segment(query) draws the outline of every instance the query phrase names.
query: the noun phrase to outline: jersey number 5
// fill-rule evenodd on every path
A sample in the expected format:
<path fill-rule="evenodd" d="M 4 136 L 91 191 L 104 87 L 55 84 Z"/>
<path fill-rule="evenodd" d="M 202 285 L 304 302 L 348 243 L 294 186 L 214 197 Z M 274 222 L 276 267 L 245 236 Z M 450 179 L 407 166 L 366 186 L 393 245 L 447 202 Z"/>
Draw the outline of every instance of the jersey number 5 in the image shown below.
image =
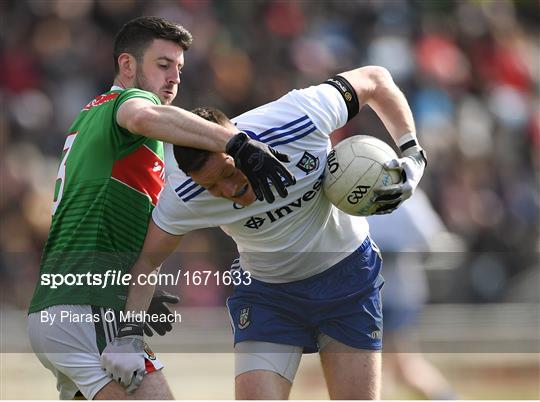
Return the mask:
<path fill-rule="evenodd" d="M 65 178 L 66 174 L 66 164 L 68 156 L 72 148 L 72 146 L 79 131 L 69 134 L 66 139 L 63 150 L 62 158 L 57 175 L 55 186 L 54 198 L 53 200 L 52 215 L 55 214 L 63 194 Z"/>

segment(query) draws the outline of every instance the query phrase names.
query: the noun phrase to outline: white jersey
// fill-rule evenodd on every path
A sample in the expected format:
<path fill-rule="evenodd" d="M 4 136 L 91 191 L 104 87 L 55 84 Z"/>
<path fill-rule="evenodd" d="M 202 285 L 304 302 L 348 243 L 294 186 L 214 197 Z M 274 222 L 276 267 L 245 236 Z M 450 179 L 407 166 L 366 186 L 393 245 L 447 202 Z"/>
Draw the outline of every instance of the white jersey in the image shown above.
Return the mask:
<path fill-rule="evenodd" d="M 353 252 L 365 239 L 368 234 L 368 224 L 365 218 L 347 215 L 334 207 L 322 193 L 322 181 L 328 153 L 331 148 L 329 135 L 347 122 L 347 107 L 341 95 L 332 85 L 323 84 L 300 90 L 294 90 L 277 100 L 247 112 L 233 119 L 238 129 L 290 156 L 292 161 L 286 165 L 298 180 L 294 186 L 288 187 L 289 195 L 283 199 L 278 196 L 273 204 L 259 200 L 247 207 L 238 206 L 229 200 L 215 197 L 177 168 L 172 153 L 172 146 L 168 145 L 165 151 L 167 174 L 166 184 L 152 215 L 154 221 L 162 230 L 175 235 L 181 235 L 196 229 L 218 226 L 236 242 L 240 256 L 240 266 L 258 280 L 275 283 L 295 281 L 315 275 L 329 268 Z"/>

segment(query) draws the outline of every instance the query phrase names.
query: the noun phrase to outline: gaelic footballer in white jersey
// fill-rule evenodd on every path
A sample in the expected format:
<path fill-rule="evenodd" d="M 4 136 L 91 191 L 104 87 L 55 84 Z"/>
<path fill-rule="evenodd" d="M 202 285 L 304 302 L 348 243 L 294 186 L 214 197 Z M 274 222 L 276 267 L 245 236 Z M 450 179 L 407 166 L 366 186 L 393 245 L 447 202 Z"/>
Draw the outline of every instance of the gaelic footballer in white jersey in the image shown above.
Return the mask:
<path fill-rule="evenodd" d="M 279 198 L 272 204 L 258 201 L 246 207 L 240 206 L 227 199 L 214 197 L 177 167 L 171 145 L 167 144 L 165 151 L 167 182 L 152 216 L 157 226 L 172 235 L 182 235 L 196 229 L 218 226 L 236 242 L 240 256 L 240 266 L 254 278 L 264 282 L 279 283 L 295 281 L 310 277 L 326 270 L 356 250 L 368 236 L 368 225 L 365 218 L 347 215 L 334 207 L 322 193 L 322 180 L 328 153 L 331 149 L 330 134 L 347 123 L 352 117 L 342 93 L 326 83 L 299 90 L 294 90 L 277 100 L 247 112 L 232 119 L 238 129 L 280 151 L 289 155 L 292 161 L 286 165 L 296 177 L 297 183 L 289 189 L 289 196 L 283 199 Z"/>
<path fill-rule="evenodd" d="M 405 182 L 378 188 L 373 202 L 380 205 L 376 213 L 389 213 L 410 197 L 423 173 L 426 159 L 417 141 L 412 113 L 403 94 L 395 84 L 387 70 L 377 66 L 366 66 L 342 73 L 320 85 L 292 91 L 279 99 L 236 117 L 233 122 L 244 133 L 291 157 L 288 167 L 296 176 L 296 184 L 290 187 L 288 197 L 271 205 L 255 202 L 255 195 L 231 158 L 220 152 L 212 153 L 178 146 L 166 149 L 167 183 L 153 212 L 143 248 L 131 272 L 135 274 L 147 274 L 158 268 L 177 247 L 184 234 L 194 229 L 219 226 L 237 243 L 241 261 L 233 264 L 234 272 L 248 271 L 252 281 L 236 283 L 227 303 L 235 345 L 235 391 L 237 399 L 287 399 L 302 353 L 320 352 L 330 398 L 335 399 L 378 399 L 380 395 L 381 350 L 382 346 L 381 268 L 382 262 L 377 247 L 369 238 L 367 221 L 363 218 L 349 216 L 336 209 L 322 194 L 322 177 L 330 148 L 329 135 L 356 115 L 361 105 L 368 104 L 378 115 L 402 152 L 400 158 L 389 161 L 386 168 L 406 173 Z M 125 309 L 145 310 L 149 304 L 152 288 L 131 283 Z M 193 113 L 224 126 L 232 124 L 219 110 L 201 107 Z M 103 351 L 112 373 L 128 371 L 136 366 L 118 359 L 113 352 Z M 188 175 L 172 167 L 177 163 Z"/>

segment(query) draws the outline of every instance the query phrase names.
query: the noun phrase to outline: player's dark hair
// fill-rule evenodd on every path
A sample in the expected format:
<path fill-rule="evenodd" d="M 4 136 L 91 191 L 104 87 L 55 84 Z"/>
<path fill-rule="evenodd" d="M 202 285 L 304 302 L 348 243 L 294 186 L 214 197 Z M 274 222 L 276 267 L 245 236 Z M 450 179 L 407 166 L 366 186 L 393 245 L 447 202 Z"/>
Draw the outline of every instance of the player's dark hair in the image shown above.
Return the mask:
<path fill-rule="evenodd" d="M 180 169 L 187 174 L 201 169 L 210 156 L 211 151 L 175 145 L 173 147 L 174 155 Z M 219 124 L 223 126 L 230 122 L 227 116 L 219 110 L 211 107 L 201 107 L 192 110 L 191 112 L 209 121 Z"/>
<path fill-rule="evenodd" d="M 192 42 L 192 36 L 190 32 L 180 25 L 175 24 L 168 21 L 163 18 L 154 16 L 142 16 L 134 19 L 125 24 L 118 33 L 115 39 L 113 56 L 114 58 L 115 74 L 119 73 L 118 57 L 123 53 L 128 53 L 134 56 L 138 63 L 140 62 L 145 51 L 154 39 L 161 39 L 173 41 L 179 45 L 185 50 L 189 48 Z"/>

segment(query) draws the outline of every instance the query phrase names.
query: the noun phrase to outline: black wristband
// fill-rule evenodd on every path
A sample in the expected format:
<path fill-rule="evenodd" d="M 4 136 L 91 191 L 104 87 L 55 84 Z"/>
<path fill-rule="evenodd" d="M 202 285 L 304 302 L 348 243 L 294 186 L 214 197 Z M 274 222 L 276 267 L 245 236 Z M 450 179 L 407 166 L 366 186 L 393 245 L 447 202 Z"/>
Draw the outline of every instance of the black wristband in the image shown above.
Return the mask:
<path fill-rule="evenodd" d="M 332 86 L 338 90 L 342 96 L 346 104 L 347 109 L 348 113 L 348 117 L 347 121 L 349 121 L 358 114 L 360 108 L 358 98 L 356 92 L 350 83 L 342 76 L 337 75 L 323 82 Z"/>
<path fill-rule="evenodd" d="M 403 152 L 415 146 L 419 146 L 418 142 L 416 140 L 412 139 L 413 140 L 408 141 L 399 147 L 401 152 Z"/>
<path fill-rule="evenodd" d="M 118 330 L 117 337 L 120 338 L 127 336 L 143 336 L 143 329 L 144 323 L 134 322 L 124 322 L 126 323 L 121 323 Z"/>

